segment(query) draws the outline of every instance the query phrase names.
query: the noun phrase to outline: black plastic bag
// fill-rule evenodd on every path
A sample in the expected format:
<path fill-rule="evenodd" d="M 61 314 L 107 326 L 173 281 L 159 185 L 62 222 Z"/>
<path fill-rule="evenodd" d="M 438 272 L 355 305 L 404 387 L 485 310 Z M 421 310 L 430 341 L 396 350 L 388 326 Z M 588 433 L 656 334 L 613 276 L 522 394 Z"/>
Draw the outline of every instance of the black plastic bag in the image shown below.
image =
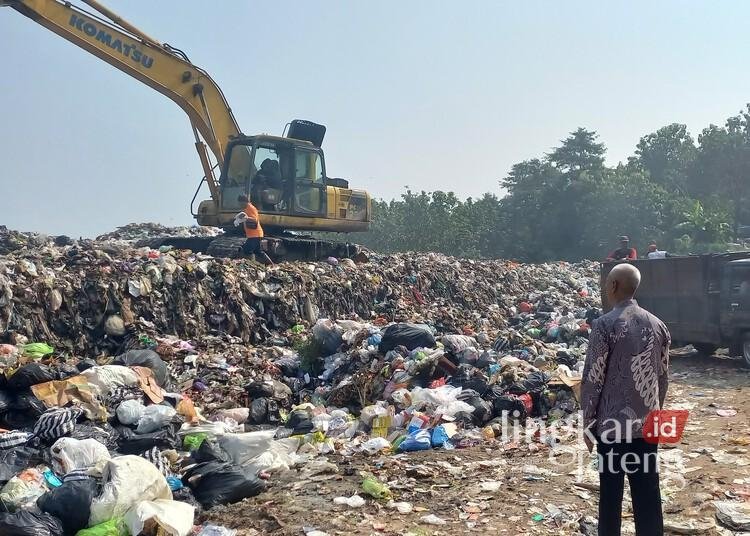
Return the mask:
<path fill-rule="evenodd" d="M 52 489 L 41 496 L 37 500 L 37 505 L 39 509 L 60 519 L 66 534 L 74 534 L 88 525 L 91 504 L 96 494 L 96 482 L 92 479 L 86 479 L 64 482 L 61 486 Z"/>
<path fill-rule="evenodd" d="M 284 357 L 277 359 L 274 363 L 281 371 L 283 375 L 289 377 L 296 377 L 299 371 L 300 365 L 300 359 L 295 357 Z"/>
<path fill-rule="evenodd" d="M 92 438 L 106 446 L 108 450 L 113 451 L 117 449 L 119 432 L 109 423 L 98 424 L 94 424 L 90 421 L 86 421 L 78 423 L 74 430 L 68 436 L 80 440 Z"/>
<path fill-rule="evenodd" d="M 56 379 L 62 380 L 80 374 L 80 371 L 74 366 L 67 363 L 63 363 L 58 365 L 56 371 Z"/>
<path fill-rule="evenodd" d="M 522 424 L 525 422 L 528 416 L 526 408 L 522 400 L 512 395 L 502 395 L 494 398 L 492 402 L 494 414 L 497 417 L 503 417 L 503 412 L 507 412 L 506 417 L 511 424 L 516 419 Z"/>
<path fill-rule="evenodd" d="M 161 450 L 178 448 L 179 440 L 175 424 L 160 429 L 155 432 L 144 434 L 139 434 L 125 426 L 120 426 L 114 427 L 120 435 L 117 441 L 118 447 L 118 451 L 122 454 L 139 454 L 156 447 Z"/>
<path fill-rule="evenodd" d="M 265 398 L 263 397 L 272 398 L 274 395 L 274 389 L 273 385 L 269 382 L 254 381 L 244 386 L 244 388 L 250 398 L 254 399 L 259 398 Z"/>
<path fill-rule="evenodd" d="M 30 363 L 20 368 L 8 379 L 7 386 L 8 390 L 19 391 L 24 390 L 34 385 L 58 379 L 58 377 L 49 367 L 36 363 Z"/>
<path fill-rule="evenodd" d="M 0 487 L 1 487 L 20 472 L 28 468 L 43 462 L 42 457 L 42 453 L 38 450 L 27 446 L 6 450 L 0 450 Z"/>
<path fill-rule="evenodd" d="M 13 401 L 13 396 L 5 391 L 0 390 L 0 413 L 4 413 L 9 410 Z"/>
<path fill-rule="evenodd" d="M 16 430 L 21 429 L 32 428 L 38 419 L 47 409 L 43 402 L 35 397 L 30 391 L 26 391 L 19 393 L 9 393 L 11 396 L 10 408 L 6 413 L 0 412 L 0 427 Z"/>
<path fill-rule="evenodd" d="M 435 339 L 432 333 L 426 328 L 413 324 L 399 323 L 387 327 L 383 333 L 379 347 L 380 353 L 385 353 L 393 349 L 398 346 L 405 346 L 409 351 L 419 347 L 432 348 L 436 345 Z"/>
<path fill-rule="evenodd" d="M 158 385 L 164 386 L 168 377 L 168 370 L 166 365 L 159 355 L 155 351 L 147 350 L 130 350 L 118 356 L 114 360 L 112 364 L 130 366 L 139 366 L 146 367 L 152 370 L 155 378 Z"/>
<path fill-rule="evenodd" d="M 302 379 L 295 377 L 288 377 L 286 376 L 282 378 L 283 383 L 287 385 L 291 389 L 293 393 L 297 393 L 302 390 L 304 386 L 304 382 Z"/>
<path fill-rule="evenodd" d="M 536 394 L 540 394 L 544 389 L 549 379 L 543 372 L 537 371 L 529 374 L 526 378 L 515 383 L 508 388 L 508 392 L 512 394 L 518 394 L 518 395 L 527 393 Z"/>
<path fill-rule="evenodd" d="M 556 362 L 563 365 L 567 366 L 571 368 L 575 367 L 577 363 L 578 359 L 567 352 L 563 350 L 557 352 L 556 357 Z"/>
<path fill-rule="evenodd" d="M 97 365 L 95 361 L 92 359 L 88 358 L 82 360 L 78 362 L 76 366 L 79 371 L 81 372 Z"/>
<path fill-rule="evenodd" d="M 269 398 L 256 398 L 251 404 L 250 408 L 250 412 L 249 421 L 254 424 L 261 424 L 265 423 L 267 419 L 268 412 Z"/>
<path fill-rule="evenodd" d="M 266 486 L 264 481 L 254 476 L 248 474 L 241 468 L 230 463 L 212 462 L 206 462 L 187 468 L 182 478 L 182 482 L 192 490 L 197 501 L 206 509 L 219 505 L 235 503 L 245 498 L 257 495 L 264 491 Z"/>
<path fill-rule="evenodd" d="M 24 510 L 20 510 L 14 513 L 0 513 L 0 535 L 5 536 L 64 536 L 64 530 L 61 522 L 58 518 L 46 513 L 36 513 Z"/>
<path fill-rule="evenodd" d="M 493 418 L 493 405 L 487 401 L 478 396 L 477 396 L 462 400 L 475 408 L 472 416 L 475 423 L 481 425 Z"/>
<path fill-rule="evenodd" d="M 220 446 L 214 438 L 208 437 L 201 443 L 199 448 L 192 452 L 190 456 L 194 462 L 199 463 L 214 461 L 225 463 L 229 462 L 231 458 L 229 456 Z"/>

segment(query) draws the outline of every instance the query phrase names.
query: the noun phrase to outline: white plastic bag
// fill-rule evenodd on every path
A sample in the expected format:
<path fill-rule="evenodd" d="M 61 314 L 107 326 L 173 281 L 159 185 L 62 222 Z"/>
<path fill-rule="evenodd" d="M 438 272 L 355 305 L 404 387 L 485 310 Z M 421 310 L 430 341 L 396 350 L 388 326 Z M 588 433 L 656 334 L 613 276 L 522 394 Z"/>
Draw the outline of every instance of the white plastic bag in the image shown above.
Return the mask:
<path fill-rule="evenodd" d="M 176 410 L 170 406 L 160 405 L 153 405 L 146 407 L 138 422 L 136 432 L 140 434 L 144 434 L 153 432 L 166 425 L 176 414 Z"/>
<path fill-rule="evenodd" d="M 94 388 L 100 396 L 105 397 L 115 388 L 120 387 L 134 387 L 139 385 L 138 375 L 133 370 L 128 367 L 119 365 L 105 365 L 103 366 L 95 366 L 85 370 L 81 373 Z"/>
<path fill-rule="evenodd" d="M 76 469 L 87 469 L 101 464 L 106 461 L 112 459 L 106 447 L 95 439 L 88 439 L 80 440 L 73 438 L 64 437 L 57 440 L 51 447 L 50 452 L 53 471 L 59 475 L 64 475 Z"/>
<path fill-rule="evenodd" d="M 391 447 L 391 443 L 387 439 L 380 437 L 375 437 L 368 440 L 361 445 L 361 449 L 368 454 L 373 455 L 383 450 Z"/>
<path fill-rule="evenodd" d="M 131 425 L 137 423 L 144 413 L 146 408 L 139 400 L 124 400 L 117 408 L 116 412 L 119 422 L 125 425 Z"/>
<path fill-rule="evenodd" d="M 128 455 L 113 458 L 105 465 L 102 476 L 103 480 L 102 493 L 92 502 L 89 521 L 89 526 L 97 525 L 118 516 L 122 516 L 137 503 L 144 500 L 148 501 L 160 499 L 172 500 L 172 494 L 166 479 L 155 465 L 140 456 Z"/>
<path fill-rule="evenodd" d="M 262 471 L 276 471 L 287 470 L 299 462 L 296 453 L 300 441 L 296 438 L 288 438 L 280 440 L 273 440 L 275 430 L 236 434 L 227 434 L 218 438 L 219 445 L 230 457 L 232 462 L 248 470 L 256 475 Z"/>
<path fill-rule="evenodd" d="M 474 407 L 467 403 L 457 400 L 463 388 L 446 385 L 434 389 L 415 387 L 411 392 L 411 396 L 413 408 L 420 410 L 425 410 L 434 415 L 442 415 L 452 417 L 460 412 L 473 413 Z"/>
<path fill-rule="evenodd" d="M 154 520 L 156 525 L 161 528 L 167 536 L 188 536 L 193 528 L 194 507 L 184 502 L 169 500 L 155 500 L 153 501 L 142 501 L 138 503 L 125 514 L 124 521 L 131 534 L 140 534 L 148 520 Z"/>
<path fill-rule="evenodd" d="M 334 354 L 343 341 L 342 337 L 343 329 L 328 319 L 319 319 L 313 327 L 312 332 L 314 339 L 321 344 L 324 355 Z"/>

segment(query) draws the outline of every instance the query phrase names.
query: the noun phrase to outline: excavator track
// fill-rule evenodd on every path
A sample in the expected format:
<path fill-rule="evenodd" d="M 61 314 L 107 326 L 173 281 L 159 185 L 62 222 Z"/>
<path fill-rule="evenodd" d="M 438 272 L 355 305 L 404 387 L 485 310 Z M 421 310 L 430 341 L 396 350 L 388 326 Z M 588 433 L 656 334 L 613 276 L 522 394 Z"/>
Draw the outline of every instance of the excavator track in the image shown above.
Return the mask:
<path fill-rule="evenodd" d="M 247 238 L 239 236 L 221 236 L 223 237 L 214 238 L 208 246 L 206 253 L 214 257 L 235 259 L 242 257 L 242 246 Z"/>
<path fill-rule="evenodd" d="M 362 248 L 356 244 L 335 242 L 315 239 L 314 237 L 286 234 L 279 236 L 267 236 L 264 240 L 264 249 L 274 262 L 293 261 L 317 261 L 326 259 L 330 257 L 364 260 Z M 161 237 L 141 240 L 136 243 L 136 247 L 146 247 L 157 249 L 166 246 L 207 254 L 219 258 L 228 258 L 235 259 L 243 257 L 241 249 L 245 241 L 245 237 L 234 235 L 225 235 L 217 237 Z"/>

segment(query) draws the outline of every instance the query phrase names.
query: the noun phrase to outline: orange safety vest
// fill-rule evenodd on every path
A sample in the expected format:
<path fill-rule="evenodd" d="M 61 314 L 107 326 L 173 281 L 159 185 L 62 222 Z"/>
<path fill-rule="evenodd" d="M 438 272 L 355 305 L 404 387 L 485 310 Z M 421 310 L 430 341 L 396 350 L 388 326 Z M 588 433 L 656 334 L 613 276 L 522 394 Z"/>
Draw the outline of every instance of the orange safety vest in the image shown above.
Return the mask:
<path fill-rule="evenodd" d="M 257 223 L 257 228 L 251 229 L 245 226 L 245 234 L 247 238 L 263 238 L 264 234 L 262 226 L 260 220 L 259 213 L 257 209 L 252 203 L 248 202 L 246 208 L 245 206 L 244 212 L 248 217 L 254 219 Z"/>

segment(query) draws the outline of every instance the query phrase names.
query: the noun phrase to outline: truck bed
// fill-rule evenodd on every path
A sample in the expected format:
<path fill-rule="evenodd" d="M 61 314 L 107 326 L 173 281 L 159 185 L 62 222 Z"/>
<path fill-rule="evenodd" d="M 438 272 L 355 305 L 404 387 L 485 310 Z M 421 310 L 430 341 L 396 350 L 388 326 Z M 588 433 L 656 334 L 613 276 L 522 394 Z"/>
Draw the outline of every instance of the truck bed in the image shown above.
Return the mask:
<path fill-rule="evenodd" d="M 676 257 L 663 259 L 630 261 L 641 271 L 642 281 L 635 297 L 640 306 L 657 316 L 667 325 L 674 341 L 722 345 L 722 336 L 720 326 L 720 286 L 722 265 L 730 261 L 749 257 L 750 253 L 745 252 L 725 254 Z M 611 305 L 607 301 L 604 283 L 609 272 L 618 262 L 608 262 L 601 265 L 602 303 L 605 312 L 611 310 Z"/>

